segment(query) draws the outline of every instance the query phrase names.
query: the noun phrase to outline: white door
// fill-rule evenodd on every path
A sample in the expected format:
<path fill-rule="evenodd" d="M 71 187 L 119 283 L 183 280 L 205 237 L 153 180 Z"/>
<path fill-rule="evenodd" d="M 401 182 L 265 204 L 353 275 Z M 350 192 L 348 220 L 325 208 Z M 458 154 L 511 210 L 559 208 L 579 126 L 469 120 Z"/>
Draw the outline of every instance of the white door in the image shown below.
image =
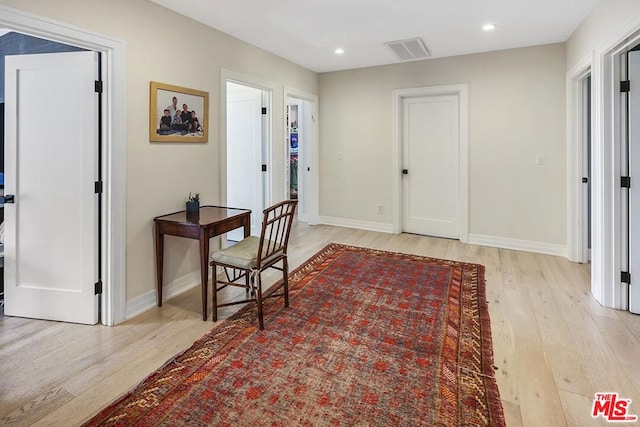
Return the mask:
<path fill-rule="evenodd" d="M 97 323 L 99 295 L 95 295 L 95 284 L 98 279 L 98 195 L 94 192 L 97 178 L 98 108 L 98 95 L 95 91 L 98 66 L 97 52 L 74 52 L 66 53 L 7 56 L 5 65 L 5 195 L 14 195 L 15 204 L 5 203 L 5 315 L 93 324 Z"/>
<path fill-rule="evenodd" d="M 264 206 L 264 193 L 262 165 L 263 164 L 262 109 L 263 102 L 262 90 L 234 83 L 228 81 L 227 86 L 227 206 L 239 208 L 248 208 L 252 210 L 251 221 L 251 235 L 259 236 L 261 231 L 262 213 Z M 228 240 L 237 241 L 242 240 L 244 236 L 242 228 L 226 234 Z"/>
<path fill-rule="evenodd" d="M 640 51 L 633 51 L 628 54 L 629 79 L 631 83 L 631 90 L 629 94 L 629 174 L 632 180 L 629 192 L 629 267 L 629 271 L 631 278 L 631 283 L 629 287 L 629 310 L 634 313 L 640 314 Z"/>
<path fill-rule="evenodd" d="M 459 162 L 458 158 L 459 144 L 459 116 L 457 95 L 435 95 L 403 99 L 403 110 L 403 231 L 418 234 L 459 239 Z"/>

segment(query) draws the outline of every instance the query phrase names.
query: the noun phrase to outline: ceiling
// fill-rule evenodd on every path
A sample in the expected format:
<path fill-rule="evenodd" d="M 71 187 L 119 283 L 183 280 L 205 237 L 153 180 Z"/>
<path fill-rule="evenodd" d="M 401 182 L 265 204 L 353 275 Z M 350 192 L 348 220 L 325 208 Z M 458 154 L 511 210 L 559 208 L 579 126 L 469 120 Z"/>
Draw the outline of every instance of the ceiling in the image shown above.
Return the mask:
<path fill-rule="evenodd" d="M 302 0 L 150 0 L 156 3 L 300 65 L 315 72 L 325 72 L 402 62 L 383 42 L 421 37 L 434 58 L 545 44 L 566 41 L 599 0 Z M 489 33 L 481 28 L 486 23 L 494 23 L 498 27 Z M 345 51 L 341 56 L 334 53 L 335 48 L 341 48 Z"/>

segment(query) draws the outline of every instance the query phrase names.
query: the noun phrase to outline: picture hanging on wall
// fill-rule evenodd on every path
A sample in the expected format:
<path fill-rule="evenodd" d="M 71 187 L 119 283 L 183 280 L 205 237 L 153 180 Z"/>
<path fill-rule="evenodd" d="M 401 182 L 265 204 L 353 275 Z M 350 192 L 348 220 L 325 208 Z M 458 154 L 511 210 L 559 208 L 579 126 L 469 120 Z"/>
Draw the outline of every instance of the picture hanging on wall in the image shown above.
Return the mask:
<path fill-rule="evenodd" d="M 151 142 L 208 142 L 208 92 L 155 82 L 151 81 L 150 86 L 149 131 L 149 138 Z"/>

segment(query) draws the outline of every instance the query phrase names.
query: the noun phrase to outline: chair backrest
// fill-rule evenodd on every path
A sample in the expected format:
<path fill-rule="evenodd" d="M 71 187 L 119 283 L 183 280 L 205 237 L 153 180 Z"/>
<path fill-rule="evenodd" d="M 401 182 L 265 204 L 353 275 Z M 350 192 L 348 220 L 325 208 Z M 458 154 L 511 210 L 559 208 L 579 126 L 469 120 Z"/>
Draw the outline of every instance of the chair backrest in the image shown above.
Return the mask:
<path fill-rule="evenodd" d="M 297 200 L 285 200 L 269 207 L 263 211 L 264 216 L 263 218 L 258 257 L 258 268 L 262 268 L 264 264 L 270 264 L 286 256 L 289 237 L 295 211 L 297 204 Z"/>

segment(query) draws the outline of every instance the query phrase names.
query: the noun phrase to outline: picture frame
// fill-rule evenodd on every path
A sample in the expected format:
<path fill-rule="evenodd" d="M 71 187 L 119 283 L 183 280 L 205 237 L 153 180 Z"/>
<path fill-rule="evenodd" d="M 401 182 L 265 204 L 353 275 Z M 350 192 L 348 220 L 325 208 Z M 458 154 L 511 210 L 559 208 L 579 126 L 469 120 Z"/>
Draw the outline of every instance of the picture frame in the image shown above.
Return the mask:
<path fill-rule="evenodd" d="M 151 81 L 150 86 L 149 121 L 149 136 L 150 142 L 173 142 L 204 143 L 208 142 L 209 125 L 208 120 L 209 94 L 204 91 Z M 181 111 L 178 118 L 175 114 L 176 110 Z M 165 110 L 169 110 L 169 119 Z"/>

